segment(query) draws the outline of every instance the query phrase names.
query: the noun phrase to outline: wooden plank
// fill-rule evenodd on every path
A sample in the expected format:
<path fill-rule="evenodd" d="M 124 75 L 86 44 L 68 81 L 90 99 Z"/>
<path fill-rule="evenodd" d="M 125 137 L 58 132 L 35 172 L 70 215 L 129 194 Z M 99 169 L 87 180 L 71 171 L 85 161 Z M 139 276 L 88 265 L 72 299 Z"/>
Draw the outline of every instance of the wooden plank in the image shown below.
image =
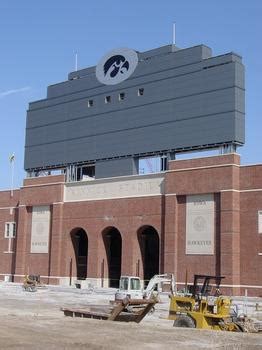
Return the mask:
<path fill-rule="evenodd" d="M 153 307 L 154 307 L 155 303 L 151 303 L 149 304 L 144 308 L 140 314 L 138 314 L 134 321 L 137 323 L 140 323 L 144 317 L 148 314 Z"/>
<path fill-rule="evenodd" d="M 142 299 L 124 299 L 121 303 L 117 303 L 112 309 L 112 306 L 100 305 L 88 305 L 88 309 L 74 308 L 61 308 L 65 316 L 78 317 L 90 318 L 94 318 L 115 321 L 116 319 L 120 320 L 122 318 L 121 315 L 127 319 L 130 314 L 130 320 L 134 321 L 138 324 L 145 316 L 154 306 L 157 300 L 152 299 L 148 300 Z M 134 306 L 134 310 L 132 310 L 128 312 L 124 312 L 125 308 L 129 306 Z"/>
<path fill-rule="evenodd" d="M 124 303 L 120 303 L 122 304 L 118 303 L 120 304 L 116 305 L 112 311 L 111 315 L 108 318 L 108 320 L 112 320 L 112 321 L 116 319 L 116 318 L 124 309 L 126 307 Z"/>
<path fill-rule="evenodd" d="M 128 301 L 128 305 L 142 305 L 153 304 L 151 303 L 155 304 L 156 302 L 156 300 L 152 299 L 131 299 Z"/>
<path fill-rule="evenodd" d="M 65 316 L 80 317 L 90 317 L 88 318 L 97 317 L 97 318 L 100 317 L 105 319 L 109 319 L 108 318 L 110 314 L 101 312 L 90 311 L 83 309 L 76 309 L 62 308 L 61 310 L 64 312 Z"/>

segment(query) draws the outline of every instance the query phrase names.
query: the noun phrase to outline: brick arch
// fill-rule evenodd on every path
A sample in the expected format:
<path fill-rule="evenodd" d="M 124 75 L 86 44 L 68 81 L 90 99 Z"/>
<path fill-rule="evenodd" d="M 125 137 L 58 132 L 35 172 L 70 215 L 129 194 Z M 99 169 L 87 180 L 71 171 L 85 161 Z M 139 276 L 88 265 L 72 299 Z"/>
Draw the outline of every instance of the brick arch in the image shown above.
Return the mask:
<path fill-rule="evenodd" d="M 121 274 L 122 260 L 122 236 L 120 232 L 116 227 L 112 226 L 108 226 L 102 230 L 102 236 L 106 258 L 105 261 L 104 272 L 108 279 L 108 287 L 118 287 Z"/>
<path fill-rule="evenodd" d="M 158 232 L 153 226 L 149 225 L 142 225 L 137 231 L 137 237 L 140 249 L 141 259 L 141 263 L 139 267 L 139 275 L 144 279 L 146 284 L 155 274 L 159 274 L 160 254 L 160 241 Z"/>
<path fill-rule="evenodd" d="M 70 235 L 72 247 L 74 252 L 75 260 L 73 265 L 74 267 L 74 274 L 76 275 L 77 279 L 85 279 L 87 278 L 88 270 L 88 235 L 86 231 L 86 230 L 81 227 L 76 227 L 70 231 Z"/>

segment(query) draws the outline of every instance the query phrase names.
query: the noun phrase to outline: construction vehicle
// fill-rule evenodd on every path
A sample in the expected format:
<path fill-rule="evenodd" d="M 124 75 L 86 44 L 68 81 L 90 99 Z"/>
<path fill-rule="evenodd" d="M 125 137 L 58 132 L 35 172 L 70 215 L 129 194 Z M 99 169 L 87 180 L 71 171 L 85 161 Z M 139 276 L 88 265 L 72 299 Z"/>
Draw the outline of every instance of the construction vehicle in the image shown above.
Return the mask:
<path fill-rule="evenodd" d="M 125 298 L 134 299 L 148 299 L 152 298 L 154 294 L 157 296 L 158 292 L 155 293 L 154 291 L 157 286 L 162 283 L 170 283 L 170 289 L 174 292 L 175 285 L 174 274 L 163 274 L 161 275 L 156 275 L 151 278 L 145 290 L 144 288 L 143 290 L 141 281 L 139 277 L 131 276 L 120 276 L 119 288 L 114 296 L 116 301 L 120 300 L 124 300 Z"/>
<path fill-rule="evenodd" d="M 240 319 L 235 315 L 231 315 L 231 298 L 224 296 L 222 296 L 219 288 L 221 281 L 224 277 L 220 276 L 198 275 L 194 275 L 194 284 L 188 288 L 187 287 L 183 293 L 175 293 L 171 294 L 170 299 L 169 319 L 174 321 L 174 327 L 181 327 L 220 330 L 240 332 L 255 332 L 252 322 L 244 317 Z"/>
<path fill-rule="evenodd" d="M 129 276 L 121 276 L 120 281 L 120 289 L 116 292 L 114 301 L 110 301 L 109 305 L 88 305 L 84 308 L 62 308 L 61 311 L 63 311 L 65 316 L 88 318 L 93 318 L 105 320 L 130 322 L 130 321 L 138 323 L 149 313 L 153 312 L 155 304 L 159 301 L 151 292 L 158 282 L 159 283 L 165 281 L 170 281 L 167 275 L 158 275 L 151 279 L 146 290 L 144 292 L 141 287 L 141 282 L 139 277 Z"/>
<path fill-rule="evenodd" d="M 23 290 L 25 291 L 32 292 L 36 292 L 38 288 L 43 288 L 44 286 L 40 281 L 40 275 L 25 275 L 24 277 L 24 281 L 22 287 Z"/>

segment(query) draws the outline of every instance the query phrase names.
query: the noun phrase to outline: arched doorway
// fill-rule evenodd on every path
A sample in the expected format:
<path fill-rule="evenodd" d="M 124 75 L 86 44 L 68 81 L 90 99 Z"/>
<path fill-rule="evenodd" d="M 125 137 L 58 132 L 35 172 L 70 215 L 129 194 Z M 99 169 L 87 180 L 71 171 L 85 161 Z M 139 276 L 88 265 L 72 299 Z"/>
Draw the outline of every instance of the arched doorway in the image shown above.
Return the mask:
<path fill-rule="evenodd" d="M 71 233 L 71 237 L 74 250 L 75 254 L 76 264 L 76 270 L 77 278 L 80 279 L 86 279 L 87 275 L 87 271 L 88 251 L 88 238 L 86 233 L 84 229 L 80 228 L 76 228 L 78 229 L 74 229 Z"/>
<path fill-rule="evenodd" d="M 106 228 L 103 232 L 103 237 L 106 253 L 107 255 L 108 271 L 109 287 L 117 288 L 119 285 L 119 281 L 121 274 L 121 270 L 122 248 L 122 240 L 120 232 L 114 227 Z"/>
<path fill-rule="evenodd" d="M 157 231 L 151 226 L 144 226 L 138 230 L 138 239 L 140 248 L 143 265 L 143 271 L 145 284 L 146 286 L 148 282 L 155 274 L 159 274 L 159 236 Z"/>

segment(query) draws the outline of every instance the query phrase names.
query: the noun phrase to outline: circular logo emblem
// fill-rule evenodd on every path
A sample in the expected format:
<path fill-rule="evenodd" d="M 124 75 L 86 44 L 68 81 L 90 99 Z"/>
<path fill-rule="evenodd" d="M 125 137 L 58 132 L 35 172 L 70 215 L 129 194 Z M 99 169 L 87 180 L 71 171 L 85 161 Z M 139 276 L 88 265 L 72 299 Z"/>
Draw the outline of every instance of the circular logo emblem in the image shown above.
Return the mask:
<path fill-rule="evenodd" d="M 206 228 L 206 220 L 201 216 L 199 216 L 194 219 L 193 225 L 196 231 L 200 232 L 205 230 Z"/>
<path fill-rule="evenodd" d="M 114 85 L 120 83 L 130 77 L 134 71 L 136 67 L 138 62 L 138 58 L 137 53 L 133 50 L 126 48 L 119 48 L 121 49 L 116 49 L 105 55 L 100 61 L 96 67 L 96 76 L 98 81 L 106 85 Z"/>

